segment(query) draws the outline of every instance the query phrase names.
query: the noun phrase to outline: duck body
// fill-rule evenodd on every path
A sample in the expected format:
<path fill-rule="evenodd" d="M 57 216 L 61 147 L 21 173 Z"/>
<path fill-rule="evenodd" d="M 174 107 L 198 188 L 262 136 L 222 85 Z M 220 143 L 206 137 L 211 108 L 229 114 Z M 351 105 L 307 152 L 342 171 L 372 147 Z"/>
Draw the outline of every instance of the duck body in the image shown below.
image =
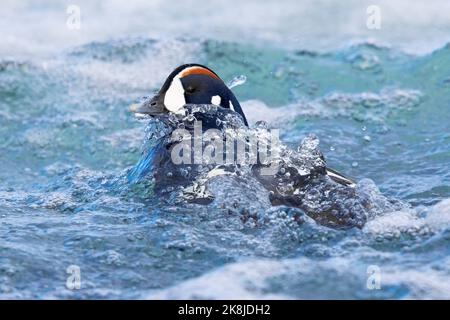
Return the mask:
<path fill-rule="evenodd" d="M 172 72 L 157 95 L 151 99 L 132 107 L 132 111 L 145 114 L 158 119 L 171 129 L 166 134 L 158 139 L 152 148 L 145 153 L 130 175 L 132 182 L 146 176 L 151 176 L 155 182 L 154 190 L 161 197 L 173 192 L 192 202 L 209 203 L 214 200 L 214 196 L 206 190 L 208 179 L 222 175 L 227 176 L 242 176 L 242 167 L 248 168 L 243 171 L 268 191 L 269 199 L 272 205 L 282 205 L 301 209 L 318 223 L 335 228 L 362 227 L 367 219 L 366 211 L 370 205 L 360 198 L 354 188 L 355 183 L 346 177 L 327 167 L 323 155 L 316 146 L 312 148 L 309 142 L 299 147 L 300 152 L 295 152 L 284 146 L 279 149 L 280 153 L 275 160 L 278 169 L 267 175 L 267 164 L 255 163 L 244 166 L 234 161 L 225 163 L 211 163 L 195 162 L 195 143 L 200 143 L 202 150 L 208 147 L 208 143 L 198 140 L 198 132 L 202 136 L 213 129 L 223 140 L 231 130 L 250 130 L 244 113 L 238 101 L 232 92 L 214 72 L 208 68 L 197 64 L 187 64 L 179 67 Z M 174 162 L 174 154 L 180 156 L 179 146 L 181 141 L 188 146 L 182 153 L 184 159 L 192 159 L 186 163 Z M 243 137 L 243 142 L 248 145 L 249 139 Z M 353 201 L 340 201 L 343 199 L 352 199 Z M 201 129 L 195 126 L 201 122 Z M 227 152 L 225 146 L 222 151 Z"/>

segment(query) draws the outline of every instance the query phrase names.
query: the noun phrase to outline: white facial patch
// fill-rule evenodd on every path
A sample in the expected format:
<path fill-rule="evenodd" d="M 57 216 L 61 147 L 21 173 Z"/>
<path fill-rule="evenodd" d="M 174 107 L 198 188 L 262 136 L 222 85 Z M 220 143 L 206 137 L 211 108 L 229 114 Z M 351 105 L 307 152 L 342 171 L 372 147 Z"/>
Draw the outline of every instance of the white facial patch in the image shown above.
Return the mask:
<path fill-rule="evenodd" d="M 184 93 L 184 89 L 181 81 L 178 75 L 173 79 L 171 84 L 165 94 L 164 101 L 165 108 L 174 113 L 183 113 L 183 107 L 186 103 Z"/>
<path fill-rule="evenodd" d="M 212 97 L 211 102 L 211 103 L 215 105 L 220 106 L 221 102 L 221 97 L 218 95 L 216 95 Z"/>

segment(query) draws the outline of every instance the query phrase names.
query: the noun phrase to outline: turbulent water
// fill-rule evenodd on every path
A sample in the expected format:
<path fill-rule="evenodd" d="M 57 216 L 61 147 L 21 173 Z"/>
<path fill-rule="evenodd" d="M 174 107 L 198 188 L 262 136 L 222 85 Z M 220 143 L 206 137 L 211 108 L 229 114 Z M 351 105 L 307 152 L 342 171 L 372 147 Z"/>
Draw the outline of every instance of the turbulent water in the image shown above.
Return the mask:
<path fill-rule="evenodd" d="M 124 36 L 102 41 L 91 41 L 39 56 L 17 54 L 18 46 L 7 54 L 1 45 L 0 68 L 0 298 L 373 298 L 450 298 L 450 46 L 446 45 L 429 53 L 411 56 L 402 50 L 366 42 L 323 52 L 225 39 L 215 34 L 210 37 L 175 37 Z M 142 149 L 148 136 L 147 120 L 138 120 L 127 110 L 130 103 L 157 90 L 173 68 L 187 62 L 201 63 L 213 68 L 227 83 L 240 74 L 248 80 L 233 89 L 251 124 L 263 119 L 271 128 L 280 128 L 282 141 L 294 150 L 309 134 L 316 134 L 328 164 L 358 181 L 357 188 L 366 194 L 379 209 L 361 229 L 337 230 L 318 225 L 311 219 L 295 220 L 296 209 L 270 206 L 264 193 L 251 181 L 217 181 L 210 186 L 217 198 L 212 204 L 176 204 L 155 196 L 150 185 L 129 182 L 130 173 L 141 158 Z M 81 288 L 73 291 L 67 287 L 68 266 L 80 267 Z M 257 223 L 242 218 L 250 208 L 263 218 Z M 373 271 L 380 286 L 373 286 Z"/>

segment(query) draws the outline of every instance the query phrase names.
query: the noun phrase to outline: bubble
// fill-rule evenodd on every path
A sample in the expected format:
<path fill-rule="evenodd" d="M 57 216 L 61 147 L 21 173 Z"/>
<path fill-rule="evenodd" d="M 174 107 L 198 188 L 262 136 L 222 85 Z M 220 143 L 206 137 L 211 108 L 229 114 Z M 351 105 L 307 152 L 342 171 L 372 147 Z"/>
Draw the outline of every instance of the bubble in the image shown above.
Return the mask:
<path fill-rule="evenodd" d="M 189 171 L 185 169 L 181 168 L 183 169 L 180 169 L 180 172 L 183 177 L 187 178 L 189 175 Z"/>

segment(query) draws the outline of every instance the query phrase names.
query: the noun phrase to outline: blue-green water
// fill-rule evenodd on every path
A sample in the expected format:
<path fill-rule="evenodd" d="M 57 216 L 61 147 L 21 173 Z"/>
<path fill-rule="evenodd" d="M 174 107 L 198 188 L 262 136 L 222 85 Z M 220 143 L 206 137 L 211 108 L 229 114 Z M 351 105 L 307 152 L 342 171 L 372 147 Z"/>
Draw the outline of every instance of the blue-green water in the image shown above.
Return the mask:
<path fill-rule="evenodd" d="M 429 53 L 407 54 L 402 49 L 385 47 L 366 42 L 324 52 L 293 45 L 286 47 L 226 39 L 212 32 L 210 37 L 169 36 L 160 38 L 145 36 L 124 36 L 102 41 L 91 41 L 41 55 L 2 54 L 0 61 L 0 298 L 398 298 L 450 298 L 450 46 L 446 45 Z M 239 75 L 247 76 L 247 83 L 233 89 L 250 121 L 265 120 L 274 128 L 281 128 L 282 141 L 294 147 L 308 134 L 315 133 L 320 139 L 320 147 L 330 166 L 355 178 L 380 203 L 385 196 L 403 201 L 401 209 L 388 208 L 369 221 L 363 229 L 337 231 L 309 222 L 299 226 L 287 218 L 283 208 L 261 208 L 271 219 L 266 224 L 255 226 L 241 221 L 238 210 L 259 203 L 251 194 L 252 185 L 242 186 L 244 192 L 230 192 L 217 201 L 237 204 L 238 208 L 231 212 L 217 204 L 172 206 L 154 197 L 151 190 L 127 183 L 126 175 L 140 157 L 146 122 L 137 120 L 127 111 L 130 103 L 157 90 L 173 68 L 187 61 L 208 65 L 227 82 Z M 77 264 L 81 271 L 81 290 L 70 290 L 66 287 L 67 267 Z M 370 290 L 367 285 L 370 266 L 379 266 L 381 289 Z"/>

